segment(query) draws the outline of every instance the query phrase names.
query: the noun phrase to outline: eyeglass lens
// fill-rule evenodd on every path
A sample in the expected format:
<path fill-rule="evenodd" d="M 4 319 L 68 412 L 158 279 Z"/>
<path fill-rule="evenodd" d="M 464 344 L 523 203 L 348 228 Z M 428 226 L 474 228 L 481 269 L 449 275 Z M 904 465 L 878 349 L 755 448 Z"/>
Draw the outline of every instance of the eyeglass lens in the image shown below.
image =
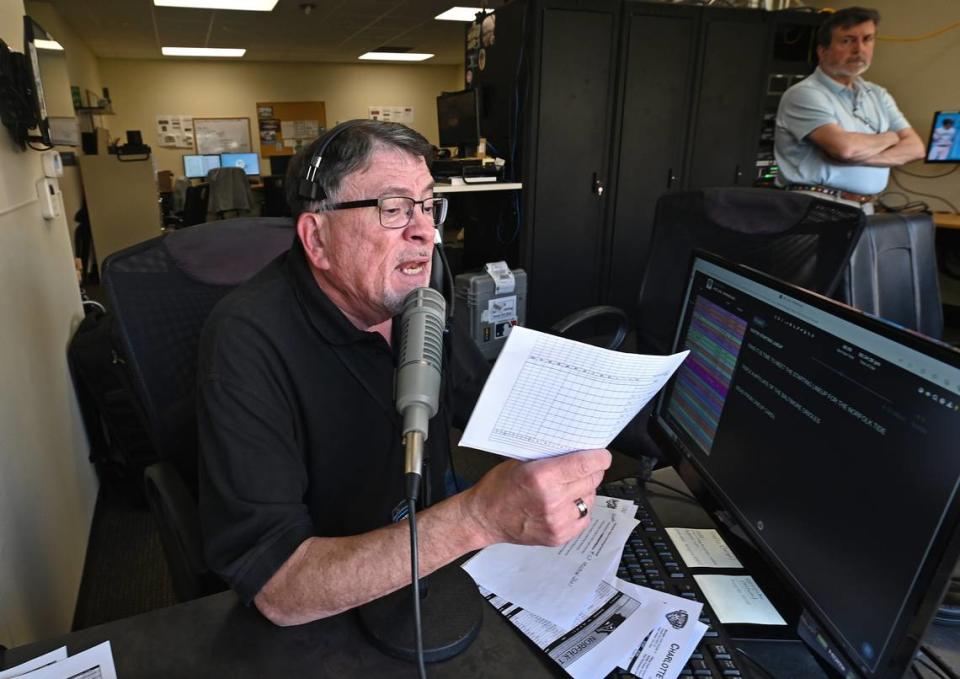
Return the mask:
<path fill-rule="evenodd" d="M 381 225 L 386 228 L 402 228 L 408 225 L 413 217 L 415 206 L 419 203 L 424 214 L 432 219 L 434 226 L 438 226 L 442 224 L 446 216 L 447 208 L 446 198 L 440 197 L 418 201 L 405 197 L 389 197 L 381 199 L 379 208 Z"/>

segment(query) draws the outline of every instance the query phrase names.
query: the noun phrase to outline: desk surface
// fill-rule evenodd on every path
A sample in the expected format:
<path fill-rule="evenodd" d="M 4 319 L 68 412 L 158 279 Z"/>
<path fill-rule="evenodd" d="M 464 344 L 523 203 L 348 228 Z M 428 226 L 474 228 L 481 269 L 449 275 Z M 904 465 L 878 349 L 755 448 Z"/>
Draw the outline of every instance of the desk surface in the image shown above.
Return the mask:
<path fill-rule="evenodd" d="M 943 228 L 960 229 L 960 214 L 943 212 L 933 212 L 933 220 L 936 226 Z"/>
<path fill-rule="evenodd" d="M 522 183 L 516 182 L 486 182 L 484 183 L 456 184 L 451 184 L 437 183 L 434 188 L 434 194 L 483 192 L 490 191 L 497 191 L 518 190 L 522 189 Z"/>
<path fill-rule="evenodd" d="M 237 678 L 284 677 L 416 677 L 414 665 L 385 656 L 368 642 L 353 611 L 302 626 L 282 628 L 272 625 L 253 608 L 242 606 L 230 591 L 182 604 L 94 627 L 56 638 L 0 652 L 0 669 L 10 667 L 66 644 L 71 655 L 107 640 L 111 642 L 118 675 L 121 679 L 226 676 Z M 428 665 L 429 677 L 479 677 L 525 679 L 568 676 L 488 605 L 484 603 L 481 633 L 464 653 L 443 663 Z M 824 677 L 809 651 L 799 642 L 781 641 L 736 640 L 736 646 L 744 648 L 779 679 L 819 679 Z M 666 524 L 704 527 L 712 525 L 711 519 L 699 506 L 678 495 L 650 485 L 647 492 L 651 503 Z M 925 639 L 955 667 L 960 666 L 960 628 L 932 627 Z M 679 488 L 683 484 L 671 469 L 658 470 L 655 477 Z"/>

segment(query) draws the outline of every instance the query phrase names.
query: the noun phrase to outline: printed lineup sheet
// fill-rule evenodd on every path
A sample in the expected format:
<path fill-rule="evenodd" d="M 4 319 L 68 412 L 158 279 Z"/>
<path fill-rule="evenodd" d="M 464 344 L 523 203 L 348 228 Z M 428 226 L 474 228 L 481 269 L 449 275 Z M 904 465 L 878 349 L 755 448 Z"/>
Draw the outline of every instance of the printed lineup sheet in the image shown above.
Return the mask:
<path fill-rule="evenodd" d="M 604 448 L 660 389 L 688 355 L 688 351 L 668 356 L 654 356 L 616 352 L 516 326 L 510 334 L 485 385 L 459 445 L 523 460 L 535 459 L 585 449 Z"/>

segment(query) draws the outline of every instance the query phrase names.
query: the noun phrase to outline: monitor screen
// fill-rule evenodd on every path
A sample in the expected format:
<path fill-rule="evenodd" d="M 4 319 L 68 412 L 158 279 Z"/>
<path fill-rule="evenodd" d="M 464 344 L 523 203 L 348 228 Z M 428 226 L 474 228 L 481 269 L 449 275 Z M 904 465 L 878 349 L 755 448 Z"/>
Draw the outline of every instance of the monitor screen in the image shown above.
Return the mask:
<path fill-rule="evenodd" d="M 224 153 L 220 155 L 222 167 L 238 167 L 243 169 L 247 175 L 260 175 L 259 158 L 256 153 Z"/>
<path fill-rule="evenodd" d="M 673 347 L 692 351 L 657 404 L 652 427 L 685 479 L 705 492 L 705 499 L 731 514 L 839 651 L 866 677 L 902 676 L 938 602 L 957 557 L 960 465 L 960 352 L 746 268 L 701 254 L 694 262 Z"/>
<path fill-rule="evenodd" d="M 927 147 L 926 161 L 933 163 L 960 163 L 960 125 L 960 111 L 940 111 L 935 114 Z"/>
<path fill-rule="evenodd" d="M 451 147 L 478 146 L 480 137 L 479 126 L 479 102 L 476 90 L 464 90 L 462 91 L 442 94 L 437 97 L 437 110 L 440 147 Z"/>
<path fill-rule="evenodd" d="M 184 175 L 188 178 L 205 178 L 209 170 L 220 167 L 220 155 L 183 155 L 184 171 Z"/>

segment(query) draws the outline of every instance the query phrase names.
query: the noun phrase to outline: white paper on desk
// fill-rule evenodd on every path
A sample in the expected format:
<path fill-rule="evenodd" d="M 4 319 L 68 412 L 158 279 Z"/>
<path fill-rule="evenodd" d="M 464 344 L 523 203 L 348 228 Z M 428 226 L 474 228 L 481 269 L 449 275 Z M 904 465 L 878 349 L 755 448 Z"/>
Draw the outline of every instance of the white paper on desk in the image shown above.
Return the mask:
<path fill-rule="evenodd" d="M 117 679 L 116 671 L 109 640 L 87 650 L 47 666 L 24 675 L 23 679 Z"/>
<path fill-rule="evenodd" d="M 656 602 L 663 606 L 665 613 L 654 628 L 619 666 L 643 679 L 674 679 L 686 663 L 707 630 L 707 626 L 698 621 L 704 604 L 698 602 L 637 585 L 615 577 L 612 582 L 617 590 L 648 604 Z"/>
<path fill-rule="evenodd" d="M 581 679 L 603 677 L 627 659 L 636 648 L 637 640 L 646 637 L 660 622 L 667 611 L 666 605 L 654 600 L 644 602 L 636 600 L 606 583 L 600 583 L 595 589 L 588 604 L 579 612 L 570 626 L 559 626 L 481 587 L 481 594 L 506 618 L 572 676 Z"/>
<path fill-rule="evenodd" d="M 623 428 L 667 381 L 689 352 L 685 351 L 671 356 L 651 356 L 616 352 L 516 326 L 511 332 L 483 389 L 459 445 L 526 460 L 580 450 L 606 447 Z"/>
<path fill-rule="evenodd" d="M 0 672 L 0 679 L 12 679 L 67 658 L 67 647 L 63 646 L 19 665 Z"/>
<path fill-rule="evenodd" d="M 633 516 L 625 513 L 621 502 L 609 507 L 605 505 L 606 498 L 598 498 L 590 514 L 589 525 L 574 539 L 558 547 L 494 544 L 482 550 L 462 566 L 477 584 L 526 609 L 563 627 L 571 627 L 577 614 L 587 603 L 613 563 L 618 562 L 626 540 L 638 522 Z"/>
<path fill-rule="evenodd" d="M 684 563 L 691 568 L 703 567 L 714 568 L 743 568 L 741 564 L 720 535 L 715 529 L 668 528 L 666 530 Z"/>
<path fill-rule="evenodd" d="M 721 623 L 733 623 L 775 625 L 787 625 L 786 621 L 779 614 L 751 576 L 736 576 L 726 575 L 698 574 L 693 576 L 711 605 Z"/>

